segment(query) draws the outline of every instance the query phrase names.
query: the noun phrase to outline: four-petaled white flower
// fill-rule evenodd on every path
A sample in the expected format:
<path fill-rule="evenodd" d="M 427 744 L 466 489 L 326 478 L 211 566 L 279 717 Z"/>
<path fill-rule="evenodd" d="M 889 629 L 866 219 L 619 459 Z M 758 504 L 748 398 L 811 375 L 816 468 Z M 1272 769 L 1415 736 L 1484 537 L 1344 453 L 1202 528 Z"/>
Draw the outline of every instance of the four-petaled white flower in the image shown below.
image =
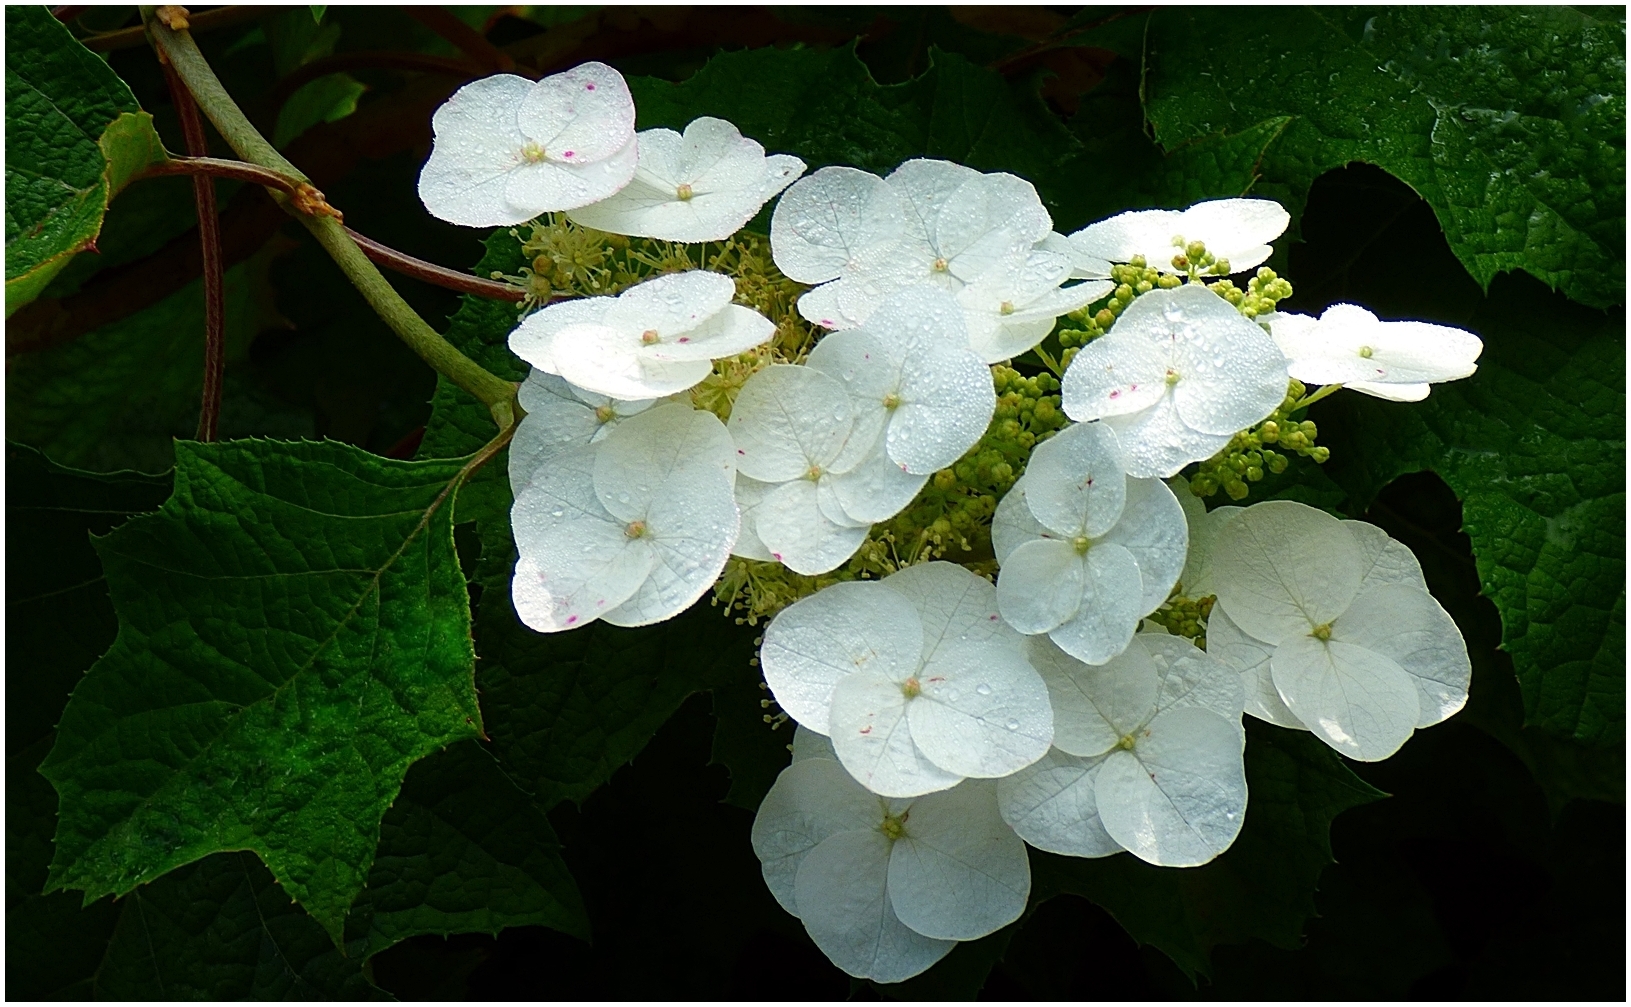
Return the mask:
<path fill-rule="evenodd" d="M 995 783 L 970 779 L 950 790 L 909 799 L 884 799 L 862 787 L 839 763 L 821 752 L 804 755 L 796 744 L 795 761 L 782 772 L 760 806 L 752 830 L 752 844 L 771 892 L 788 912 L 801 919 L 815 944 L 841 969 L 853 976 L 897 983 L 925 971 L 962 940 L 975 940 L 1013 922 L 1024 910 L 1030 891 L 1029 864 L 1024 844 L 998 813 Z"/>
<path fill-rule="evenodd" d="M 1227 262 L 1229 272 L 1237 273 L 1261 264 L 1273 253 L 1269 243 L 1283 233 L 1291 220 L 1285 209 L 1272 199 L 1232 198 L 1204 201 L 1183 210 L 1143 210 L 1126 212 L 1093 224 L 1071 235 L 1078 270 L 1086 275 L 1107 276 L 1110 263 L 1126 263 L 1142 255 L 1148 266 L 1167 273 L 1184 274 L 1190 270 L 1175 265 L 1173 259 L 1185 252 L 1186 245 L 1199 240 L 1218 261 Z"/>
<path fill-rule="evenodd" d="M 970 347 L 962 313 L 951 296 L 926 284 L 893 293 L 873 314 L 863 327 L 829 334 L 818 343 L 807 360 L 808 366 L 834 377 L 844 385 L 854 405 L 854 429 L 836 466 L 841 472 L 853 467 L 855 457 L 870 454 L 879 444 L 890 462 L 906 473 L 924 477 L 955 462 L 984 435 L 997 403 L 990 370 Z M 867 496 L 845 497 L 845 511 L 856 520 L 878 521 L 889 517 L 905 504 L 886 494 L 869 505 Z"/>
<path fill-rule="evenodd" d="M 830 737 L 839 761 L 869 790 L 888 797 L 908 797 L 948 789 L 966 777 L 998 778 L 1041 758 L 1051 742 L 1053 719 L 1043 681 L 1021 655 L 1019 638 L 998 616 L 995 591 L 987 581 L 952 563 L 936 562 L 906 568 L 878 582 L 843 582 L 824 589 L 779 612 L 766 630 L 760 657 L 764 674 L 777 703 L 799 724 Z"/>
<path fill-rule="evenodd" d="M 508 466 L 513 494 L 519 495 L 537 473 L 557 454 L 598 443 L 623 419 L 644 411 L 654 404 L 652 400 L 625 401 L 612 399 L 577 388 L 558 376 L 534 369 L 521 384 L 516 398 L 526 412 L 508 448 Z"/>
<path fill-rule="evenodd" d="M 600 443 L 557 453 L 513 502 L 511 521 L 519 556 L 511 588 L 515 609 L 524 623 L 543 633 L 577 628 L 598 618 L 619 626 L 639 626 L 664 620 L 681 613 L 710 588 L 723 569 L 738 532 L 739 520 L 733 497 L 734 450 L 724 425 L 714 416 L 678 402 L 652 407 L 619 423 Z"/>
<path fill-rule="evenodd" d="M 1474 374 L 1483 345 L 1480 337 L 1463 329 L 1416 321 L 1381 321 L 1371 312 L 1354 304 L 1334 304 L 1318 317 L 1278 312 L 1261 317 L 1288 361 L 1288 375 L 1301 381 L 1322 385 L 1334 384 L 1392 401 L 1421 401 L 1430 393 L 1430 384 L 1464 378 Z"/>
<path fill-rule="evenodd" d="M 1027 351 L 1048 334 L 1054 319 L 1107 294 L 1110 288 L 1102 282 L 1060 288 L 1072 275 L 1073 248 L 1051 229 L 1051 220 L 1031 184 L 1007 173 L 984 174 L 951 162 L 920 159 L 904 163 L 886 179 L 850 168 L 824 168 L 794 185 L 779 203 L 772 221 L 772 251 L 778 266 L 791 278 L 819 286 L 801 296 L 797 307 L 807 320 L 831 330 L 862 326 L 893 291 L 928 283 L 960 296 L 974 349 L 990 363 Z"/>
<path fill-rule="evenodd" d="M 464 85 L 435 112 L 432 122 L 435 135 L 432 152 L 419 177 L 420 198 L 431 215 L 464 226 L 485 227 L 518 224 L 549 211 L 568 210 L 604 199 L 630 183 L 638 160 L 633 99 L 621 74 L 602 63 L 590 62 L 536 82 L 503 73 Z"/>
<path fill-rule="evenodd" d="M 1191 283 L 1172 290 L 1156 289 L 1142 295 L 1120 315 L 1109 334 L 1088 344 L 1075 355 L 1063 379 L 1062 402 L 1066 414 L 1079 421 L 1103 420 L 1117 431 L 1130 476 L 1169 477 L 1190 462 L 1207 459 L 1227 445 L 1233 435 L 1267 417 L 1282 401 L 1288 388 L 1284 356 L 1265 331 L 1203 285 Z"/>
<path fill-rule="evenodd" d="M 1406 549 L 1369 524 L 1341 521 L 1315 508 L 1288 501 L 1268 501 L 1247 508 L 1226 522 L 1214 545 L 1212 560 L 1217 602 L 1208 623 L 1208 649 L 1242 672 L 1247 681 L 1248 712 L 1287 726 L 1305 726 L 1343 755 L 1364 762 L 1391 756 L 1417 729 L 1441 722 L 1464 706 L 1472 668 L 1457 625 L 1427 591 L 1419 567 Z"/>
<path fill-rule="evenodd" d="M 1047 682 L 1055 719 L 1054 747 L 1045 758 L 997 784 L 1002 815 L 1026 841 L 1037 848 L 1067 855 L 1100 858 L 1125 849 L 1155 866 L 1189 867 L 1207 863 L 1230 846 L 1242 826 L 1248 796 L 1243 763 L 1242 686 L 1233 670 L 1180 637 L 1148 633 L 1137 636 L 1123 653 L 1102 668 L 1079 663 L 1043 638 L 1029 640 L 1029 657 Z"/>
<path fill-rule="evenodd" d="M 804 173 L 804 162 L 790 155 L 766 156 L 761 144 L 742 135 L 733 124 L 719 118 L 703 117 L 690 122 L 683 135 L 670 129 L 653 129 L 638 133 L 639 163 L 632 181 L 612 196 L 572 211 L 567 216 L 579 225 L 613 233 L 681 242 L 720 241 L 740 230 L 766 202 Z"/>
<path fill-rule="evenodd" d="M 659 398 L 690 389 L 712 372 L 712 360 L 739 354 L 772 338 L 776 325 L 752 309 L 734 303 L 735 282 L 720 273 L 696 270 L 659 276 L 626 289 L 616 297 L 582 298 L 555 303 L 529 316 L 508 338 L 511 350 L 538 369 L 561 376 L 578 387 L 605 396 L 627 400 Z"/>
<path fill-rule="evenodd" d="M 994 549 L 1001 568 L 996 593 L 1003 618 L 1021 634 L 1047 634 L 1067 652 L 1088 664 L 1104 664 L 1127 647 L 1141 618 L 1164 603 L 1184 564 L 1188 537 L 1183 511 L 1171 491 L 1160 480 L 1126 478 L 1114 433 L 1102 423 L 1073 425 L 1036 447 L 1026 472 L 999 504 L 991 525 Z"/>
<path fill-rule="evenodd" d="M 865 451 L 845 451 L 855 432 L 855 407 L 842 381 L 820 370 L 797 365 L 773 365 L 751 376 L 737 395 L 728 426 L 736 445 L 737 497 L 744 525 L 734 553 L 751 559 L 776 560 L 802 575 L 828 572 L 845 562 L 866 538 L 872 522 L 891 516 L 911 502 L 928 477 L 908 474 L 889 460 L 875 428 L 861 433 L 872 442 Z"/>

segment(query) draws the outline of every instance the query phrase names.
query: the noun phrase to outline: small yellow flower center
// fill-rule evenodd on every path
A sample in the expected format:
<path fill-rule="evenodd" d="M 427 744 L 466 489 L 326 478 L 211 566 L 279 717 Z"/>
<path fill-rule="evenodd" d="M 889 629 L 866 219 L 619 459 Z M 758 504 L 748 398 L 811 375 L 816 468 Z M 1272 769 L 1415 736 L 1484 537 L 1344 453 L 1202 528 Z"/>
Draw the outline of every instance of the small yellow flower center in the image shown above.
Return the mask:
<path fill-rule="evenodd" d="M 1015 308 L 1011 301 L 1003 301 L 998 309 L 1003 316 L 1014 314 Z"/>
<path fill-rule="evenodd" d="M 625 530 L 626 536 L 631 539 L 637 539 L 643 537 L 647 532 L 647 527 L 644 521 L 636 520 L 628 524 Z"/>
<path fill-rule="evenodd" d="M 901 686 L 901 690 L 906 699 L 911 699 L 915 698 L 921 694 L 922 688 L 919 679 L 914 676 L 907 679 Z"/>
<path fill-rule="evenodd" d="M 1315 627 L 1310 634 L 1321 641 L 1330 641 L 1332 634 L 1332 628 L 1330 623 L 1326 623 Z"/>
<path fill-rule="evenodd" d="M 1166 373 L 1166 382 L 1169 386 L 1177 384 L 1180 380 L 1180 376 L 1175 370 L 1169 369 Z"/>
<path fill-rule="evenodd" d="M 660 339 L 658 331 L 654 329 L 647 329 L 641 335 L 641 342 L 646 345 L 656 344 Z"/>
<path fill-rule="evenodd" d="M 1091 545 L 1090 539 L 1086 536 L 1077 536 L 1072 540 L 1072 544 L 1076 552 L 1080 555 L 1085 555 L 1088 551 Z"/>
<path fill-rule="evenodd" d="M 1372 357 L 1374 352 L 1372 347 L 1368 346 L 1361 346 L 1358 351 L 1360 356 L 1367 359 Z"/>
<path fill-rule="evenodd" d="M 1136 746 L 1136 734 L 1129 734 L 1121 737 L 1117 742 L 1116 747 L 1121 750 L 1130 751 Z"/>
<path fill-rule="evenodd" d="M 906 833 L 905 824 L 910 812 L 906 811 L 899 816 L 886 816 L 881 824 L 880 829 L 889 840 L 894 841 L 903 837 Z"/>
<path fill-rule="evenodd" d="M 535 142 L 527 141 L 521 149 L 521 155 L 524 160 L 530 163 L 538 163 L 545 160 L 546 153 L 544 148 Z"/>
<path fill-rule="evenodd" d="M 901 403 L 901 398 L 899 394 L 895 392 L 887 393 L 882 401 L 886 409 L 893 409 L 898 407 Z"/>
<path fill-rule="evenodd" d="M 682 183 L 676 187 L 676 195 L 679 200 L 684 201 L 688 201 L 693 198 L 694 193 L 692 187 L 689 183 Z"/>
<path fill-rule="evenodd" d="M 811 465 L 803 477 L 811 481 L 817 481 L 821 478 L 823 471 L 819 465 Z"/>
<path fill-rule="evenodd" d="M 611 405 L 608 404 L 595 408 L 594 413 L 597 423 L 604 424 L 609 422 L 614 419 L 616 415 L 615 411 Z"/>
<path fill-rule="evenodd" d="M 938 273 L 946 273 L 949 269 L 949 262 L 944 258 L 938 258 L 933 261 L 931 267 L 932 271 Z"/>

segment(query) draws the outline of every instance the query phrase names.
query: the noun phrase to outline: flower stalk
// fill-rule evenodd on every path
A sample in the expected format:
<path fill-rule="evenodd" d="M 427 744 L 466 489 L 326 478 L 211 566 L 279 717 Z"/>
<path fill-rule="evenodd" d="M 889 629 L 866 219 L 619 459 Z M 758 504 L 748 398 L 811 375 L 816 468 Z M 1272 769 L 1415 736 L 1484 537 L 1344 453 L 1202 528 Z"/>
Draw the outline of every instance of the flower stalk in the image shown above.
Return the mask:
<path fill-rule="evenodd" d="M 380 316 L 410 348 L 438 372 L 484 403 L 502 431 L 519 419 L 515 385 L 486 371 L 442 337 L 401 298 L 337 219 L 325 214 L 314 214 L 299 205 L 299 200 L 276 188 L 273 196 L 303 224 Z M 255 128 L 225 89 L 185 28 L 178 31 L 157 15 L 156 7 L 142 6 L 140 10 L 155 48 L 186 86 L 201 109 L 233 150 L 244 160 L 310 185 L 309 179 Z"/>

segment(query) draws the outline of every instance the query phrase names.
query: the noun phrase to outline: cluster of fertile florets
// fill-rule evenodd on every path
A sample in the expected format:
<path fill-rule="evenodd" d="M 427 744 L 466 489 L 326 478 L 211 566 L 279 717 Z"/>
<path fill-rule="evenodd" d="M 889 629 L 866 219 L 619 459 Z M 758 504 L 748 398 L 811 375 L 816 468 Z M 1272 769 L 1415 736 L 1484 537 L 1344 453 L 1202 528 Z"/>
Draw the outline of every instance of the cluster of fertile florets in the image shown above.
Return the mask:
<path fill-rule="evenodd" d="M 1318 433 L 1317 424 L 1311 420 L 1293 420 L 1292 415 L 1306 410 L 1306 386 L 1292 378 L 1283 400 L 1267 418 L 1250 428 L 1236 433 L 1225 448 L 1210 458 L 1198 463 L 1197 473 L 1190 481 L 1190 489 L 1197 496 L 1210 497 L 1222 489 L 1233 501 L 1243 500 L 1250 494 L 1249 484 L 1261 481 L 1268 474 L 1280 474 L 1287 470 L 1292 453 L 1322 465 L 1330 456 L 1329 448 L 1315 443 Z"/>
<path fill-rule="evenodd" d="M 1379 529 L 1288 501 L 1207 510 L 1197 493 L 1241 487 L 1299 455 L 1324 452 L 1294 413 L 1341 386 L 1404 401 L 1472 371 L 1481 345 L 1473 334 L 1333 306 L 1317 319 L 1275 310 L 1291 288 L 1265 267 L 1241 289 L 1226 277 L 1261 266 L 1290 219 L 1272 200 L 1230 199 L 1119 215 L 1062 236 L 1028 182 L 939 160 L 910 160 L 885 177 L 839 166 L 812 173 L 712 118 L 635 134 L 633 102 L 615 70 L 591 63 L 535 83 L 503 75 L 465 86 L 435 115 L 436 146 L 420 181 L 426 207 L 457 224 L 519 227 L 529 301 L 508 345 L 534 368 L 517 395 L 525 415 L 510 446 L 515 612 L 536 632 L 566 632 L 596 621 L 633 627 L 670 619 L 709 593 L 740 621 L 765 625 L 760 655 L 769 721 L 798 723 L 793 760 L 762 803 L 752 836 L 769 888 L 833 961 L 853 975 L 896 982 L 1019 918 L 1030 892 L 1027 846 L 1077 857 L 1129 854 L 1164 867 L 1203 865 L 1232 845 L 1246 814 L 1243 713 L 1315 735 L 1353 759 L 1379 760 L 1465 703 L 1470 667 L 1459 632 L 1429 594 L 1413 556 Z M 781 190 L 768 241 L 740 229 Z M 1033 352 L 1053 373 L 1025 374 L 1013 364 Z"/>

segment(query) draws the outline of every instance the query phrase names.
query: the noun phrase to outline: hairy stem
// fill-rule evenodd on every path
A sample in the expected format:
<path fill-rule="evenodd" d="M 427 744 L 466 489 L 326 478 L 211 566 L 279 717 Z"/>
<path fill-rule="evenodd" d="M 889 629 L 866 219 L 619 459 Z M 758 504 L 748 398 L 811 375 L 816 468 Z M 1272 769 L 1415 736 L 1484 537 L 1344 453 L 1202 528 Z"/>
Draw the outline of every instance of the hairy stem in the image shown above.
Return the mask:
<path fill-rule="evenodd" d="M 198 172 L 192 178 L 201 248 L 202 277 L 205 307 L 205 346 L 200 416 L 195 438 L 203 443 L 217 440 L 223 390 L 225 361 L 224 270 L 220 226 L 213 175 Z M 163 67 L 189 155 L 202 158 L 209 151 L 200 111 L 187 89 L 168 63 Z"/>
<path fill-rule="evenodd" d="M 489 373 L 449 343 L 416 313 L 391 286 L 338 221 L 329 216 L 300 212 L 292 198 L 280 191 L 273 194 L 303 224 L 385 322 L 430 366 L 486 405 L 502 430 L 517 420 L 516 385 Z M 245 160 L 310 184 L 305 175 L 273 147 L 250 122 L 225 89 L 186 30 L 173 30 L 155 15 L 155 7 L 143 6 L 140 12 L 161 58 L 167 60 L 224 139 Z"/>

